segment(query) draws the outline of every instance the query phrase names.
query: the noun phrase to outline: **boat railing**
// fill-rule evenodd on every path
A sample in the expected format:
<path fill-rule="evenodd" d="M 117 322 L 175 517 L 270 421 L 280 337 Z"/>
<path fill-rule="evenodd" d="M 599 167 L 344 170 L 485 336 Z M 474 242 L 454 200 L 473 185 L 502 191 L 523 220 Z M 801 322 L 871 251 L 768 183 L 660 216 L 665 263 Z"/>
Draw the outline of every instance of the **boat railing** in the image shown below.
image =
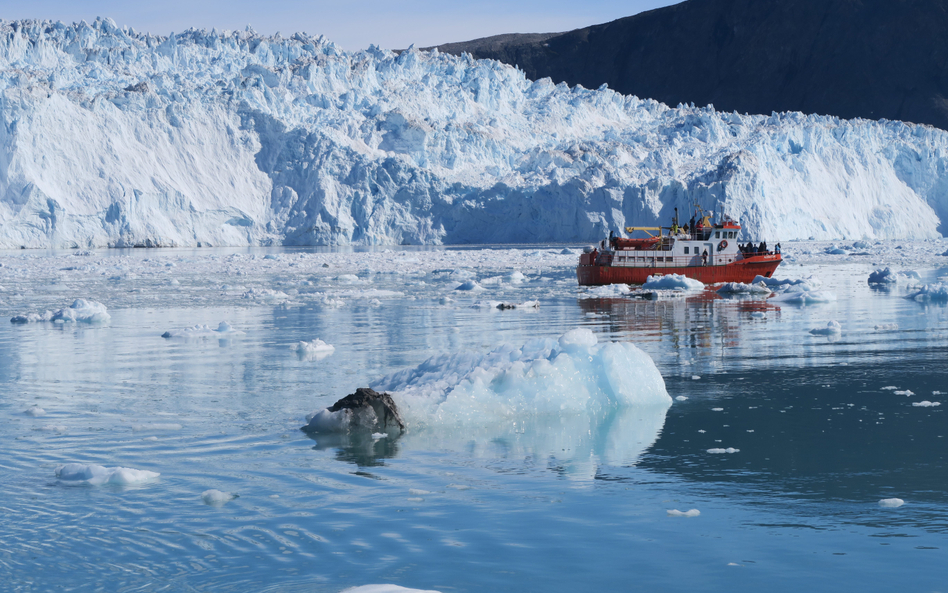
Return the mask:
<path fill-rule="evenodd" d="M 661 251 L 626 250 L 613 252 L 609 254 L 602 254 L 598 263 L 621 267 L 625 266 L 632 267 L 666 268 L 723 265 L 750 259 L 759 256 L 775 256 L 774 252 L 770 251 L 765 253 L 745 254 L 737 253 L 715 254 L 709 254 L 705 260 L 705 256 L 700 254 L 679 256 L 666 255 Z"/>

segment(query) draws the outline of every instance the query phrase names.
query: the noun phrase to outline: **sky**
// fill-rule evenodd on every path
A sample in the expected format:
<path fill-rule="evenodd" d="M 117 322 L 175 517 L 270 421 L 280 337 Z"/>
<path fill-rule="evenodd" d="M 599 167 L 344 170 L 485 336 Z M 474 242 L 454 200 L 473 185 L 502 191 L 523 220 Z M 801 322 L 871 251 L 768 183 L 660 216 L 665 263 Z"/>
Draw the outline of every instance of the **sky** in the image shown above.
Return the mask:
<path fill-rule="evenodd" d="M 259 33 L 290 35 L 298 30 L 314 35 L 321 34 L 347 50 L 365 49 L 372 44 L 388 49 L 402 49 L 412 45 L 423 47 L 505 33 L 532 33 L 565 31 L 606 22 L 648 10 L 677 3 L 682 0 L 483 0 L 462 2 L 439 0 L 282 0 L 268 3 L 257 0 L 161 0 L 149 2 L 122 0 L 0 0 L 0 18 L 8 20 L 31 18 L 57 20 L 69 23 L 85 20 L 91 23 L 97 16 L 110 17 L 121 26 L 129 25 L 138 31 L 162 35 L 194 28 L 242 30 L 249 24 Z"/>

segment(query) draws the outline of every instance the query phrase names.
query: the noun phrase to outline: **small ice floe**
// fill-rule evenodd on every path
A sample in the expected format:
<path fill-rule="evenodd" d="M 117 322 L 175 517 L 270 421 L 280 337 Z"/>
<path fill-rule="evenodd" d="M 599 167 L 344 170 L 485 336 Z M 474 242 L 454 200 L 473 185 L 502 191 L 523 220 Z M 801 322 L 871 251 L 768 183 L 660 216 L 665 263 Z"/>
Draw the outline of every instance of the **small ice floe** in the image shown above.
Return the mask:
<path fill-rule="evenodd" d="M 689 398 L 686 396 L 678 396 L 674 398 L 677 401 L 687 401 Z"/>
<path fill-rule="evenodd" d="M 878 506 L 885 508 L 898 508 L 904 504 L 904 500 L 897 498 L 879 499 Z"/>
<path fill-rule="evenodd" d="M 206 324 L 199 324 L 180 330 L 170 330 L 163 333 L 161 337 L 167 339 L 185 339 L 224 338 L 245 333 L 235 329 L 226 321 L 221 321 L 216 329 L 212 328 Z"/>
<path fill-rule="evenodd" d="M 342 591 L 341 593 L 441 593 L 434 590 L 423 590 L 408 588 L 392 584 L 372 584 L 349 588 Z"/>
<path fill-rule="evenodd" d="M 840 334 L 842 330 L 839 322 L 831 319 L 824 328 L 816 328 L 809 330 L 809 333 L 813 335 L 826 336 L 835 336 Z"/>
<path fill-rule="evenodd" d="M 409 494 L 413 496 L 422 496 L 431 494 L 431 492 L 426 490 L 418 489 L 409 489 Z"/>
<path fill-rule="evenodd" d="M 717 412 L 721 412 L 724 411 L 724 408 L 720 407 L 715 407 L 710 410 Z"/>
<path fill-rule="evenodd" d="M 769 288 L 763 282 L 755 284 L 746 284 L 738 282 L 731 282 L 721 285 L 716 291 L 720 294 L 749 295 L 771 295 L 773 291 Z"/>
<path fill-rule="evenodd" d="M 526 276 L 520 271 L 517 270 L 512 272 L 508 275 L 506 279 L 508 283 L 513 284 L 520 284 L 526 281 Z"/>
<path fill-rule="evenodd" d="M 387 433 L 372 433 L 371 438 L 375 441 L 380 440 L 389 436 Z"/>
<path fill-rule="evenodd" d="M 626 296 L 630 294 L 631 290 L 629 286 L 625 284 L 613 284 L 590 287 L 576 296 L 580 299 L 603 298 L 612 298 Z"/>
<path fill-rule="evenodd" d="M 948 283 L 940 282 L 938 283 L 930 284 L 923 286 L 917 291 L 907 297 L 921 302 L 932 301 L 943 302 L 948 300 Z"/>
<path fill-rule="evenodd" d="M 67 432 L 68 428 L 64 425 L 44 425 L 38 429 L 45 432 L 50 432 L 63 433 Z"/>
<path fill-rule="evenodd" d="M 894 393 L 895 395 L 899 395 L 912 396 L 916 394 L 910 390 L 895 390 Z"/>
<path fill-rule="evenodd" d="M 301 341 L 291 347 L 296 353 L 299 359 L 303 361 L 316 361 L 321 360 L 333 354 L 335 347 L 317 338 L 311 342 Z"/>
<path fill-rule="evenodd" d="M 701 376 L 697 375 L 692 375 L 691 378 L 693 380 L 700 380 L 701 378 Z"/>
<path fill-rule="evenodd" d="M 225 492 L 215 489 L 210 489 L 205 491 L 201 494 L 202 500 L 206 505 L 211 506 L 219 507 L 234 499 L 239 498 L 239 494 Z"/>
<path fill-rule="evenodd" d="M 936 407 L 942 404 L 939 402 L 934 402 L 926 400 L 918 402 L 912 402 L 912 407 Z"/>
<path fill-rule="evenodd" d="M 300 428 L 305 432 L 314 433 L 346 433 L 356 429 L 385 431 L 390 428 L 402 431 L 405 427 L 394 401 L 389 393 L 379 393 L 369 388 L 358 388 L 355 392 L 337 401 L 333 406 L 313 413 L 307 416 L 308 424 Z"/>
<path fill-rule="evenodd" d="M 342 299 L 338 298 L 333 298 L 326 296 L 324 296 L 320 303 L 325 307 L 332 308 L 340 308 L 346 306 L 346 301 Z"/>
<path fill-rule="evenodd" d="M 460 291 L 469 291 L 478 292 L 486 290 L 479 284 L 474 280 L 467 280 L 455 287 L 455 290 Z"/>
<path fill-rule="evenodd" d="M 341 284 L 357 284 L 362 282 L 358 276 L 354 274 L 343 274 L 335 278 L 336 281 Z"/>
<path fill-rule="evenodd" d="M 667 510 L 667 515 L 671 517 L 695 517 L 700 516 L 700 511 L 696 509 L 692 509 L 687 511 L 681 511 L 676 509 Z"/>
<path fill-rule="evenodd" d="M 71 306 L 52 312 L 48 311 L 44 314 L 31 313 L 24 315 L 18 315 L 11 318 L 11 322 L 17 324 L 41 322 L 101 324 L 108 322 L 110 317 L 105 306 L 98 302 L 82 299 L 75 299 Z"/>
<path fill-rule="evenodd" d="M 290 296 L 283 292 L 266 288 L 252 288 L 242 294 L 242 298 L 262 303 L 273 304 L 285 303 L 290 300 Z"/>
<path fill-rule="evenodd" d="M 688 291 L 695 291 L 702 290 L 706 287 L 702 282 L 679 274 L 662 275 L 648 276 L 645 283 L 641 286 L 643 290 L 665 290 Z"/>
<path fill-rule="evenodd" d="M 896 323 L 888 323 L 884 324 L 878 324 L 873 327 L 877 331 L 894 331 L 899 329 L 899 325 Z"/>
<path fill-rule="evenodd" d="M 520 303 L 507 303 L 499 301 L 477 301 L 470 307 L 475 308 L 483 308 L 500 310 L 523 309 L 535 309 L 539 308 L 539 300 L 533 300 Z"/>
<path fill-rule="evenodd" d="M 829 247 L 825 248 L 825 253 L 831 255 L 847 255 L 848 253 L 846 250 L 834 244 Z"/>
<path fill-rule="evenodd" d="M 893 386 L 889 385 L 891 386 L 885 386 L 881 388 L 880 389 L 880 390 L 887 391 L 895 391 L 899 389 L 897 386 Z"/>
<path fill-rule="evenodd" d="M 63 483 L 99 485 L 105 484 L 126 485 L 132 485 L 152 480 L 160 476 L 158 472 L 121 467 L 107 468 L 99 465 L 89 464 L 70 463 L 57 467 L 54 474 Z"/>
<path fill-rule="evenodd" d="M 707 453 L 712 454 L 731 454 L 736 453 L 741 451 L 735 448 L 730 447 L 728 448 L 712 448 L 707 450 Z"/>
<path fill-rule="evenodd" d="M 24 411 L 24 415 L 25 414 L 29 416 L 36 417 L 44 416 L 47 413 L 44 409 L 37 405 L 34 405 Z"/>
<path fill-rule="evenodd" d="M 883 269 L 877 269 L 869 275 L 868 282 L 871 285 L 895 286 L 893 285 L 911 286 L 919 284 L 921 280 L 920 275 L 914 271 L 893 271 L 887 267 Z"/>

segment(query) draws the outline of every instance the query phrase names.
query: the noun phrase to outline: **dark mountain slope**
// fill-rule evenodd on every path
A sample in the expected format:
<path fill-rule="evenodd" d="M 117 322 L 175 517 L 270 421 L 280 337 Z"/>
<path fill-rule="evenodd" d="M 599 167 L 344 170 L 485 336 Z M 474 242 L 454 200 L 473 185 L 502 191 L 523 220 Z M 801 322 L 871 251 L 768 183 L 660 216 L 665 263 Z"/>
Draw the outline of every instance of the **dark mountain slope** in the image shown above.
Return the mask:
<path fill-rule="evenodd" d="M 679 103 L 713 104 L 719 110 L 769 114 L 773 111 L 796 111 L 875 119 L 885 118 L 931 124 L 948 130 L 948 0 L 692 0 L 608 23 L 559 34 L 506 35 L 440 46 L 439 50 L 457 54 L 466 51 L 478 58 L 492 58 L 521 67 L 531 79 L 546 77 L 595 89 L 604 83 L 619 92 L 657 99 L 673 106 Z"/>

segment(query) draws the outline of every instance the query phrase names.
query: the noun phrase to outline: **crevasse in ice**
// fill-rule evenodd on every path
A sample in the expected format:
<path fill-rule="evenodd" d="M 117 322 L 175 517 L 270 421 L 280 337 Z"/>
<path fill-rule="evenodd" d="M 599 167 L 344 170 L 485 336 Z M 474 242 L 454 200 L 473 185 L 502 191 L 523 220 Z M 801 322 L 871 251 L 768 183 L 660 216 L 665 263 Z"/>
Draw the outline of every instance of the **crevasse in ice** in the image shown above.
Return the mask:
<path fill-rule="evenodd" d="M 675 207 L 687 214 L 695 202 L 743 221 L 746 239 L 935 237 L 948 212 L 948 134 L 931 127 L 788 113 L 759 116 L 717 112 L 711 107 L 669 107 L 648 99 L 527 79 L 520 70 L 495 62 L 414 50 L 396 53 L 375 48 L 346 53 L 324 38 L 305 35 L 264 37 L 251 32 L 188 31 L 168 36 L 141 34 L 105 19 L 71 25 L 47 21 L 0 21 L 0 147 L 5 174 L 0 175 L 0 248 L 162 245 L 485 243 L 595 240 L 627 225 L 667 224 Z"/>

